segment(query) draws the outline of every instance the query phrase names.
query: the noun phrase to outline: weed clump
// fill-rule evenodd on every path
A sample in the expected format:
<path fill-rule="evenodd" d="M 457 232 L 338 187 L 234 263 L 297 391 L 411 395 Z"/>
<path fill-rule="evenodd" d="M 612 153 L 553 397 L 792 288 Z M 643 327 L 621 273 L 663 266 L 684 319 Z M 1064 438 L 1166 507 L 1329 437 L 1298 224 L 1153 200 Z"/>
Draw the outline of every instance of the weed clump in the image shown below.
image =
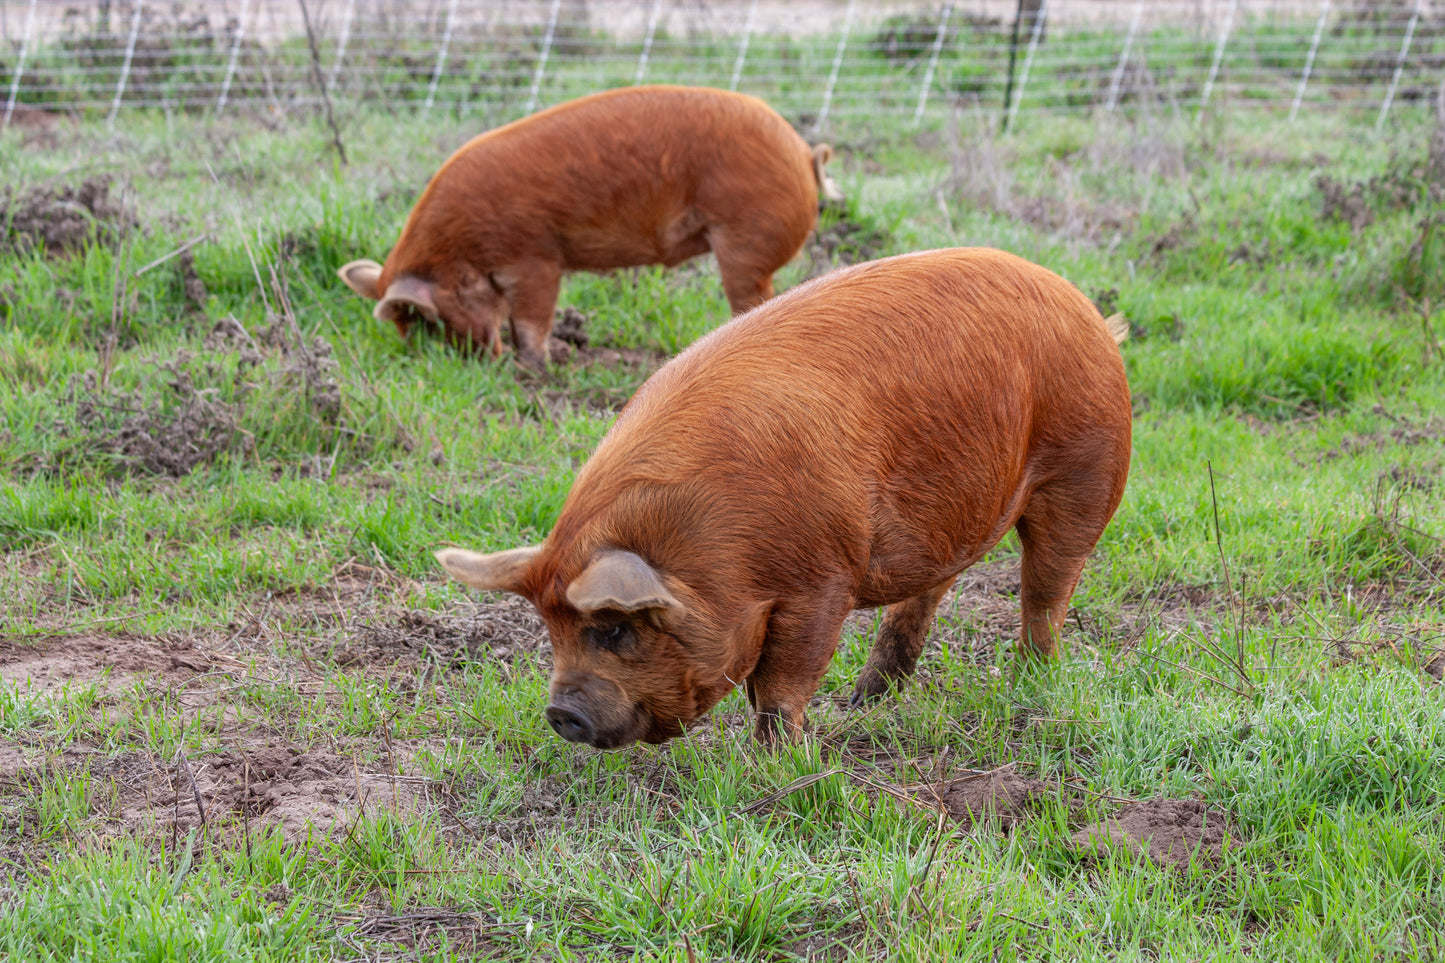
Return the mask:
<path fill-rule="evenodd" d="M 84 180 L 79 186 L 37 190 L 27 195 L 18 195 L 8 188 L 0 198 L 0 220 L 4 225 L 4 232 L 0 236 L 0 251 L 27 251 L 39 247 L 52 256 L 62 256 L 74 253 L 93 241 L 112 244 L 129 234 L 138 224 L 136 214 L 121 200 L 111 196 L 111 180 L 107 176 Z"/>

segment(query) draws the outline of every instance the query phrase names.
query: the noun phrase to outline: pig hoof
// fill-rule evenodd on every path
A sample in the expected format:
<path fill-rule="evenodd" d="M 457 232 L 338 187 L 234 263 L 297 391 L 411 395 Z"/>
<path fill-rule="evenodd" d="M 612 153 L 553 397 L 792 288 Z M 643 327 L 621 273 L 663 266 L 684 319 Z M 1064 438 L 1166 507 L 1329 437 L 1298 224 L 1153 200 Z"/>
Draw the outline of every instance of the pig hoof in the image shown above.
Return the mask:
<path fill-rule="evenodd" d="M 773 747 L 800 740 L 805 731 L 806 725 L 795 725 L 789 722 L 783 710 L 773 709 L 766 709 L 758 711 L 755 732 L 756 741 L 767 747 Z"/>
<path fill-rule="evenodd" d="M 865 672 L 856 684 L 849 701 L 849 709 L 858 709 L 887 695 L 890 689 L 890 681 L 880 674 Z"/>

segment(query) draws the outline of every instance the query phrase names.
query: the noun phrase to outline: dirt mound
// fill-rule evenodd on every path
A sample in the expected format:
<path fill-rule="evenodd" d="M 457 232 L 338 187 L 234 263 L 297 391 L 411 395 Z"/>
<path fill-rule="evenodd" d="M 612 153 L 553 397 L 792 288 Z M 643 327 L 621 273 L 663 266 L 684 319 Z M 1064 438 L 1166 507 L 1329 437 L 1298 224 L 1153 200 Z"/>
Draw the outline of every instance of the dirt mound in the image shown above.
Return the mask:
<path fill-rule="evenodd" d="M 265 408 L 267 417 L 281 423 L 287 414 L 326 427 L 341 425 L 344 416 L 343 393 L 331 344 L 320 336 L 303 336 L 290 316 L 272 316 L 269 325 L 252 336 L 233 316 L 220 320 L 205 341 L 206 353 L 198 357 L 184 350 L 169 358 L 150 360 L 138 383 L 127 389 L 110 382 L 94 370 L 70 378 L 65 407 L 50 431 L 66 440 L 38 463 L 39 470 L 58 475 L 70 474 L 82 466 L 95 466 L 112 475 L 145 474 L 180 477 L 231 454 L 254 451 L 255 435 L 244 427 L 248 412 Z M 186 281 L 187 297 L 195 301 L 206 297 L 203 283 Z M 228 365 L 218 354 L 237 352 L 236 365 Z"/>
<path fill-rule="evenodd" d="M 156 639 L 127 636 L 98 636 L 83 635 L 49 639 L 34 645 L 16 640 L 0 640 L 0 680 L 22 687 L 27 685 L 42 692 L 69 683 L 91 683 L 108 673 L 107 683 L 112 689 L 130 684 L 133 675 L 152 674 L 170 680 L 182 680 L 210 669 L 210 661 L 190 640 Z"/>
<path fill-rule="evenodd" d="M 0 224 L 5 224 L 5 233 L 0 238 L 0 247 L 26 251 L 38 246 L 54 257 L 74 253 L 92 239 L 105 243 L 114 243 L 134 229 L 138 222 L 132 210 L 120 200 L 111 196 L 111 180 L 107 176 L 84 180 L 80 185 L 37 190 L 21 197 L 8 190 L 0 197 Z"/>
<path fill-rule="evenodd" d="M 809 240 L 805 249 L 810 265 L 807 273 L 809 277 L 818 276 L 838 266 L 844 266 L 872 260 L 886 255 L 891 250 L 893 239 L 890 231 L 866 219 L 856 217 L 850 209 L 843 208 L 826 208 L 813 235 Z"/>
<path fill-rule="evenodd" d="M 1422 198 L 1417 174 L 1396 159 L 1389 170 L 1377 176 L 1353 182 L 1344 182 L 1322 173 L 1316 178 L 1315 185 L 1321 196 L 1320 220 L 1344 222 L 1357 232 L 1371 225 L 1378 216 L 1415 205 Z"/>
<path fill-rule="evenodd" d="M 651 349 L 618 348 L 592 344 L 586 330 L 589 318 L 582 312 L 570 306 L 559 310 L 548 345 L 549 359 L 553 365 L 567 365 L 584 368 L 599 365 L 607 368 L 636 367 L 650 370 L 659 366 L 667 360 L 667 354 Z M 619 405 L 610 406 L 614 411 Z"/>
<path fill-rule="evenodd" d="M 243 403 L 221 401 L 216 387 L 199 387 L 187 366 L 191 358 L 184 354 L 157 366 L 167 377 L 164 391 L 148 395 L 141 389 L 129 392 L 103 389 L 94 370 L 71 382 L 70 397 L 75 413 L 73 450 L 82 455 L 109 454 L 115 467 L 159 475 L 182 477 L 200 465 L 210 463 L 238 442 Z"/>
<path fill-rule="evenodd" d="M 383 621 L 358 627 L 355 640 L 335 655 L 335 662 L 344 666 L 364 664 L 413 665 L 431 661 L 448 668 L 465 662 L 498 661 L 509 664 L 524 656 L 550 657 L 550 645 L 543 623 L 530 603 L 518 598 L 510 598 L 502 602 L 478 605 L 469 612 L 444 615 L 420 611 L 406 611 L 386 615 Z"/>
<path fill-rule="evenodd" d="M 333 835 L 344 832 L 345 824 L 369 806 L 418 808 L 419 799 L 412 782 L 366 771 L 357 761 L 323 749 L 306 749 L 290 744 L 275 742 L 192 756 L 164 767 L 138 755 L 120 758 L 109 764 L 121 793 L 116 817 L 127 829 L 187 831 L 204 828 L 214 833 L 281 831 L 290 842 L 303 841 L 308 834 Z"/>
<path fill-rule="evenodd" d="M 1231 838 L 1224 814 L 1209 809 L 1199 800 L 1162 798 L 1129 804 L 1114 817 L 1088 826 L 1073 835 L 1072 840 L 1077 847 L 1090 852 L 1098 852 L 1107 848 L 1125 847 L 1134 853 L 1144 855 L 1160 865 L 1186 869 L 1192 858 L 1211 863 L 1221 859 L 1225 839 Z"/>
<path fill-rule="evenodd" d="M 927 787 L 918 793 L 918 798 L 925 803 L 942 806 L 952 819 L 970 825 L 982 819 L 996 818 L 1004 828 L 1010 828 L 1020 821 L 1037 812 L 1043 804 L 1058 797 L 1058 789 L 1044 782 L 1015 773 L 1010 766 L 1002 769 L 964 775 L 935 786 Z"/>

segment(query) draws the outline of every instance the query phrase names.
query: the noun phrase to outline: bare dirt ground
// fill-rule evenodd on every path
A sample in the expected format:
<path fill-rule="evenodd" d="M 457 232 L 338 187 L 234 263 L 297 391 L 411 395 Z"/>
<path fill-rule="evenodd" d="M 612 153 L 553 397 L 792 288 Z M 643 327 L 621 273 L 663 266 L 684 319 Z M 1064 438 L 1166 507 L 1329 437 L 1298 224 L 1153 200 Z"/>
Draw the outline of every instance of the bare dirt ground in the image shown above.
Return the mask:
<path fill-rule="evenodd" d="M 1092 824 L 1074 834 L 1073 843 L 1088 853 L 1122 847 L 1162 865 L 1184 870 L 1193 860 L 1213 863 L 1221 859 L 1225 844 L 1237 845 L 1222 814 L 1209 809 L 1199 800 L 1162 798 L 1128 804 L 1113 818 Z"/>
<path fill-rule="evenodd" d="M 84 773 L 106 789 L 96 794 L 94 815 L 100 832 L 169 837 L 199 828 L 227 834 L 280 832 L 293 843 L 312 835 L 344 834 L 359 814 L 377 808 L 441 814 L 445 830 L 516 845 L 550 829 L 609 818 L 607 807 L 580 806 L 554 776 L 531 782 L 509 814 L 468 823 L 456 811 L 469 789 L 419 775 L 417 755 L 437 747 L 385 737 L 304 744 L 278 734 L 276 721 L 245 698 L 248 686 L 277 686 L 324 698 L 327 674 L 338 669 L 409 689 L 470 664 L 492 664 L 508 675 L 545 672 L 551 651 L 540 617 L 520 598 L 473 602 L 442 613 L 386 605 L 394 576 L 353 562 L 322 591 L 280 594 L 228 625 L 155 636 L 55 626 L 54 634 L 36 639 L 0 636 L 0 680 L 17 691 L 47 698 L 92 689 L 93 712 L 116 711 L 136 687 L 172 698 L 182 724 L 212 747 L 161 759 L 135 752 L 110 754 L 82 739 L 58 752 L 39 743 L 0 740 L 0 815 L 18 833 L 33 802 L 26 797 L 40 772 Z M 813 710 L 829 763 L 868 791 L 947 816 L 965 827 L 984 819 L 1008 830 L 1047 806 L 1061 803 L 1073 811 L 1099 799 L 1069 784 L 1036 779 L 1009 766 L 984 771 L 944 746 L 887 744 L 850 730 L 853 717 L 824 700 Z M 1005 559 L 976 566 L 961 578 L 928 642 L 914 685 L 930 686 L 943 647 L 992 673 L 997 649 L 1017 632 L 1018 560 Z M 1116 801 L 1126 806 L 1111 818 L 1080 827 L 1074 842 L 1086 855 L 1104 845 L 1123 846 L 1159 862 L 1183 867 L 1194 852 L 1215 859 L 1226 835 L 1223 821 L 1191 800 Z M 1077 652 L 1094 646 L 1133 647 L 1148 625 L 1208 630 L 1221 604 L 1217 587 L 1175 586 L 1129 602 L 1106 618 L 1074 613 L 1071 644 Z M 662 810 L 680 805 L 666 767 L 643 765 L 621 777 L 645 785 Z M 742 711 L 720 710 L 714 720 L 729 737 L 743 738 L 751 722 Z M 858 612 L 849 631 L 869 644 L 875 612 Z"/>

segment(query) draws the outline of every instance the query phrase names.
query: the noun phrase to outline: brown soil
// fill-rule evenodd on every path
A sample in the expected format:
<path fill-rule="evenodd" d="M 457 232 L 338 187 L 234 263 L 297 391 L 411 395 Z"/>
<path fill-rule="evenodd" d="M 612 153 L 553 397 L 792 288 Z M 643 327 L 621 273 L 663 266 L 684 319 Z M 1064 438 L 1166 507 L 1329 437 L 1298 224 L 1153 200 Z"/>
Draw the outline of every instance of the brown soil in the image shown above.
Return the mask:
<path fill-rule="evenodd" d="M 0 198 L 0 224 L 9 225 L 6 233 L 0 236 L 0 247 L 27 250 L 39 246 L 52 256 L 61 256 L 76 252 L 92 239 L 112 244 L 137 226 L 135 214 L 127 205 L 111 196 L 111 180 L 107 177 L 95 177 L 75 186 L 36 190 L 20 197 L 8 190 Z"/>
<path fill-rule="evenodd" d="M 15 638 L 0 638 L 0 680 L 23 689 L 27 686 L 40 691 L 47 691 L 68 684 L 89 684 L 105 678 L 105 687 L 113 691 L 130 685 L 138 675 L 178 682 L 211 669 L 210 659 L 192 640 L 170 637 L 150 638 L 125 635 L 79 635 L 29 642 Z"/>
<path fill-rule="evenodd" d="M 804 249 L 809 265 L 807 277 L 815 277 L 838 267 L 869 261 L 885 255 L 890 251 L 893 239 L 889 232 L 879 227 L 859 221 L 844 207 L 832 223 L 818 229 L 808 241 Z"/>
<path fill-rule="evenodd" d="M 194 255 L 192 249 L 186 249 L 177 258 L 177 269 L 182 281 L 183 291 L 188 307 L 197 312 L 204 312 L 209 295 L 207 288 L 195 268 Z"/>
<path fill-rule="evenodd" d="M 271 395 L 305 407 L 304 414 L 325 425 L 339 424 L 342 416 L 342 395 L 331 345 L 321 336 L 306 340 L 289 317 L 273 316 L 268 326 L 253 335 L 231 317 L 218 322 L 204 344 L 208 354 L 237 352 L 239 364 L 231 369 L 210 356 L 198 358 L 183 350 L 171 358 L 152 362 L 153 371 L 131 391 L 116 387 L 93 370 L 70 379 L 67 401 L 72 417 L 57 419 L 52 430 L 66 440 L 40 469 L 64 475 L 80 465 L 98 462 L 111 474 L 145 474 L 180 477 L 231 452 L 245 452 L 253 438 L 243 427 L 250 395 L 263 384 Z M 203 283 L 182 265 L 186 296 L 193 305 L 203 304 L 207 295 Z"/>
<path fill-rule="evenodd" d="M 308 835 L 344 835 L 347 825 L 365 810 L 384 808 L 418 811 L 425 805 L 430 787 L 425 779 L 378 773 L 354 759 L 321 748 L 305 748 L 283 742 L 264 739 L 217 751 L 196 753 L 164 761 L 136 751 L 107 757 L 85 747 L 69 746 L 56 758 L 0 744 L 0 795 L 33 805 L 31 786 L 54 772 L 90 773 L 96 818 L 106 827 L 155 837 L 184 834 L 194 829 L 229 838 L 280 831 L 290 843 L 305 841 Z"/>
<path fill-rule="evenodd" d="M 136 767 L 135 778 L 123 782 L 118 819 L 128 829 L 176 829 L 183 833 L 202 825 L 202 814 L 196 798 L 199 793 L 205 821 L 218 831 L 265 832 L 279 829 L 290 842 L 303 840 L 309 831 L 321 836 L 343 833 L 345 823 L 370 806 L 416 808 L 418 800 L 413 783 L 367 772 L 358 762 L 329 751 L 275 742 L 198 755 L 160 770 L 148 764 Z"/>
<path fill-rule="evenodd" d="M 569 306 L 558 310 L 548 346 L 549 359 L 552 364 L 585 368 L 597 365 L 607 368 L 629 367 L 642 369 L 648 372 L 664 364 L 668 357 L 665 353 L 651 349 L 619 348 L 592 344 L 586 329 L 589 320 L 583 312 Z M 590 407 L 596 407 L 589 398 L 564 397 L 560 392 L 549 392 L 559 404 L 569 401 L 577 401 Z M 614 410 L 627 401 L 625 396 L 620 401 L 608 407 Z"/>
<path fill-rule="evenodd" d="M 1391 416 L 1397 423 L 1394 427 L 1364 434 L 1348 435 L 1338 443 L 1317 456 L 1317 461 L 1328 461 L 1343 457 L 1352 457 L 1365 452 L 1382 450 L 1391 444 L 1409 448 L 1445 439 L 1445 419 L 1432 417 L 1422 422 L 1412 422 L 1404 418 Z"/>
<path fill-rule="evenodd" d="M 1039 780 L 1019 775 L 1008 766 L 1001 769 L 961 776 L 935 787 L 929 787 L 919 792 L 919 799 L 942 806 L 954 820 L 969 824 L 981 819 L 996 818 L 1004 828 L 1008 828 L 1038 811 L 1044 803 L 1058 797 L 1059 790 Z"/>
<path fill-rule="evenodd" d="M 1072 842 L 1086 852 L 1097 853 L 1109 848 L 1123 847 L 1137 854 L 1141 854 L 1161 865 L 1183 870 L 1188 868 L 1191 859 L 1213 864 L 1221 859 L 1225 840 L 1232 839 L 1224 814 L 1209 809 L 1200 800 L 1159 798 L 1130 804 L 1114 817 L 1086 827 L 1073 835 Z"/>
<path fill-rule="evenodd" d="M 241 436 L 238 429 L 244 406 L 242 402 L 228 403 L 217 399 L 215 390 L 203 382 L 199 387 L 187 366 L 190 357 L 184 354 L 157 367 L 167 377 L 161 391 L 117 391 L 101 386 L 94 370 L 71 382 L 70 394 L 75 414 L 72 451 L 82 456 L 103 452 L 113 457 L 112 465 L 123 470 L 179 477 L 229 451 Z M 63 471 L 67 458 L 54 468 Z"/>
<path fill-rule="evenodd" d="M 1437 681 L 1445 681 L 1445 649 L 1441 649 L 1428 656 L 1422 663 L 1422 669 L 1429 676 Z"/>
<path fill-rule="evenodd" d="M 531 603 L 519 598 L 509 597 L 496 603 L 479 603 L 460 611 L 444 614 L 419 611 L 388 612 L 376 620 L 356 627 L 352 640 L 333 656 L 337 665 L 415 665 L 431 662 L 450 668 L 465 662 L 501 662 L 510 664 L 521 658 L 550 658 L 550 643 L 543 624 Z"/>
<path fill-rule="evenodd" d="M 1419 180 L 1413 171 L 1408 170 L 1397 162 L 1394 168 L 1380 175 L 1352 183 L 1341 182 L 1326 174 L 1320 174 L 1316 179 L 1315 185 L 1321 194 L 1321 220 L 1345 222 L 1357 232 L 1373 223 L 1377 215 L 1412 206 L 1420 200 Z"/>

